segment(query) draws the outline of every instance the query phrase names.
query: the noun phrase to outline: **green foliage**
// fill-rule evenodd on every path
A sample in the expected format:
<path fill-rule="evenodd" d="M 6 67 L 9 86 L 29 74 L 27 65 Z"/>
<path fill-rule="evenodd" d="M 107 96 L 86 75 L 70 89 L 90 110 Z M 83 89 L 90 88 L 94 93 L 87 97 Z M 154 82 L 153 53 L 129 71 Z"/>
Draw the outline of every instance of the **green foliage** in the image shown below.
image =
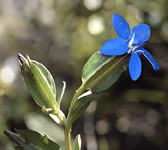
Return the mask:
<path fill-rule="evenodd" d="M 6 130 L 4 132 L 8 137 L 10 140 L 17 144 L 15 147 L 16 150 L 41 150 L 39 148 L 35 146 L 30 144 L 29 142 L 24 140 L 25 139 L 20 136 L 20 135 L 10 131 Z"/>
<path fill-rule="evenodd" d="M 48 137 L 54 141 L 56 141 L 63 149 L 65 145 L 64 138 L 64 129 L 60 126 L 54 122 L 46 115 L 39 113 L 38 113 L 33 112 L 28 114 L 25 117 L 25 123 L 28 128 L 29 129 L 37 132 L 43 135 L 43 134 L 47 134 Z"/>
<path fill-rule="evenodd" d="M 65 91 L 66 84 L 64 81 L 62 90 L 59 95 L 56 95 L 56 87 L 52 76 L 46 67 L 36 61 L 30 59 L 29 57 L 25 58 L 19 54 L 19 60 L 22 74 L 25 82 L 32 96 L 38 105 L 42 107 L 42 111 L 46 113 L 59 124 L 60 121 L 65 127 L 66 131 L 71 131 L 72 125 L 84 112 L 90 103 L 91 101 L 98 100 L 105 94 L 101 92 L 106 90 L 113 84 L 117 81 L 122 72 L 126 70 L 126 56 L 122 57 L 112 57 L 104 56 L 97 51 L 88 61 L 85 65 L 82 72 L 82 84 L 75 94 L 71 103 L 70 109 L 68 115 L 67 120 L 65 120 L 64 114 L 60 112 L 63 112 L 59 108 L 63 95 Z M 51 142 L 50 145 L 44 145 L 49 143 L 47 137 L 40 137 L 39 139 L 39 134 L 35 132 L 28 130 L 22 130 L 24 131 L 19 130 L 18 132 L 20 136 L 26 140 L 32 142 L 35 146 L 46 147 L 43 149 L 49 149 L 49 146 L 53 147 Z M 80 136 L 77 136 L 76 141 L 74 146 L 74 150 L 80 150 L 81 146 L 79 142 L 80 140 Z M 82 94 L 87 88 L 88 91 L 86 93 Z M 69 143 L 66 147 L 71 147 Z M 40 143 L 42 139 L 43 143 Z M 55 100 L 57 96 L 57 101 Z M 58 148 L 59 150 L 59 145 Z M 16 147 L 19 148 L 21 147 Z"/>
<path fill-rule="evenodd" d="M 5 134 L 9 137 L 9 139 L 17 144 L 17 146 L 15 146 L 15 149 L 18 150 L 60 150 L 60 146 L 59 145 L 48 138 L 47 137 L 46 135 L 42 135 L 37 132 L 30 130 L 17 130 L 17 133 L 19 134 L 14 133 L 10 131 L 5 130 Z"/>
<path fill-rule="evenodd" d="M 73 104 L 70 112 L 69 113 L 69 117 L 67 118 L 67 122 L 68 128 L 71 128 L 73 123 L 74 123 L 74 121 L 78 119 L 84 112 L 90 103 L 91 102 L 96 100 L 100 100 L 103 95 L 105 94 L 103 93 L 93 94 L 90 92 L 86 92 L 88 93 L 85 93 L 79 97 L 79 99 Z"/>
<path fill-rule="evenodd" d="M 57 94 L 57 100 L 59 107 L 64 94 L 66 86 L 66 82 L 64 80 L 63 82 L 63 86 L 61 92 Z"/>
<path fill-rule="evenodd" d="M 45 81 L 46 79 L 46 83 L 47 83 L 49 88 L 51 89 L 52 93 L 53 94 L 55 99 L 56 99 L 56 86 L 53 78 L 51 74 L 46 67 L 42 64 L 34 60 L 30 60 L 32 64 L 34 64 L 37 68 L 44 78 Z"/>
<path fill-rule="evenodd" d="M 101 92 L 106 90 L 110 87 L 116 82 L 122 73 L 126 70 L 127 62 L 127 57 L 125 56 L 120 57 L 112 56 L 111 57 L 102 55 L 100 52 L 95 52 L 90 58 L 85 65 L 82 72 L 82 80 L 84 87 L 85 87 L 89 90 L 90 90 L 94 93 L 96 93 Z"/>
<path fill-rule="evenodd" d="M 42 107 L 42 111 L 53 117 L 53 116 L 56 117 L 55 121 L 64 125 L 65 116 L 59 108 L 59 105 L 57 101 L 56 100 L 56 89 L 54 80 L 52 76 L 45 66 L 44 66 L 36 61 L 32 60 L 27 56 L 27 59 L 20 54 L 18 56 L 22 75 L 25 82 L 28 88 L 28 89 L 36 103 L 41 107 Z M 59 99 L 59 104 L 64 92 L 64 87 L 63 90 Z"/>
<path fill-rule="evenodd" d="M 102 119 L 102 113 L 110 124 L 114 123 L 111 116 L 116 118 L 117 121 L 128 116 L 127 114 L 121 115 L 118 112 L 135 108 L 135 112 L 130 112 L 129 119 L 138 111 L 136 108 L 140 108 L 139 114 L 143 114 L 144 110 L 139 107 L 142 105 L 150 110 L 157 111 L 161 119 L 155 126 L 149 124 L 155 134 L 151 136 L 142 136 L 146 139 L 141 141 L 142 150 L 148 147 L 164 149 L 163 147 L 167 146 L 167 134 L 161 134 L 162 130 L 166 131 L 168 114 L 167 108 L 168 90 L 167 57 L 168 53 L 167 48 L 168 36 L 167 32 L 168 4 L 167 0 L 147 0 L 109 1 L 102 1 L 95 7 L 91 7 L 90 3 L 85 3 L 89 0 L 80 1 L 78 4 L 76 1 L 68 1 L 56 0 L 44 1 L 38 0 L 34 2 L 29 0 L 26 5 L 22 3 L 5 3 L 5 1 L 1 1 L 1 38 L 0 42 L 1 48 L 1 56 L 0 60 L 1 64 L 0 71 L 2 72 L 6 66 L 13 68 L 13 64 L 7 63 L 11 57 L 14 58 L 19 49 L 20 53 L 28 54 L 34 58 L 43 59 L 47 63 L 57 79 L 57 81 L 62 80 L 67 80 L 69 87 L 64 98 L 66 99 L 61 107 L 67 112 L 68 105 L 70 101 L 70 96 L 75 92 L 71 90 L 80 83 L 76 80 L 79 76 L 82 65 L 93 52 L 101 47 L 103 41 L 107 40 L 109 36 L 117 36 L 111 25 L 111 17 L 113 13 L 118 13 L 129 20 L 131 27 L 140 23 L 146 23 L 150 25 L 152 31 L 151 43 L 146 45 L 148 50 L 150 50 L 161 66 L 162 70 L 154 75 L 150 65 L 143 61 L 143 65 L 146 65 L 144 70 L 143 81 L 132 83 L 124 78 L 118 81 L 119 84 L 112 89 L 114 92 L 104 101 L 99 104 L 102 106 L 97 108 L 96 121 Z M 17 73 L 16 76 L 16 81 L 9 84 L 4 83 L 1 77 L 0 86 L 0 93 L 2 92 L 0 99 L 1 110 L 0 119 L 0 127 L 1 131 L 7 128 L 23 128 L 26 114 L 30 115 L 30 112 L 38 112 L 39 110 L 30 102 L 30 98 Z M 125 141 L 133 141 L 135 149 L 139 149 L 139 143 L 134 135 L 124 138 L 119 135 L 113 135 L 113 132 L 110 132 L 102 137 L 108 142 L 112 140 L 111 149 L 115 149 L 124 145 L 125 149 L 129 149 L 130 144 Z M 56 129 L 51 128 L 48 124 L 48 120 L 42 122 L 39 117 L 32 114 L 32 118 L 36 120 L 36 124 L 30 126 L 37 128 L 39 124 L 45 126 L 46 130 L 40 129 L 48 134 L 51 133 L 59 138 L 60 136 Z M 3 134 L 0 134 L 0 149 L 5 150 L 10 145 Z M 95 22 L 102 26 L 98 26 L 102 31 L 96 34 L 90 31 L 92 29 L 97 30 L 95 25 L 88 27 Z M 145 124 L 148 120 L 136 117 L 135 121 L 131 120 L 136 127 L 139 125 L 139 121 L 143 120 Z M 97 144 L 104 148 L 103 144 L 98 137 Z M 59 100 L 59 94 L 57 89 L 57 103 Z M 81 122 L 77 122 L 76 128 L 81 125 Z M 11 10 L 17 10 L 10 16 Z M 142 137 L 139 130 L 137 137 Z M 144 117 L 149 116 L 148 113 L 144 113 Z M 129 134 L 130 129 L 128 132 L 124 131 L 124 134 Z M 155 116 L 149 120 L 155 120 Z M 116 108 L 118 113 L 114 112 Z M 118 108 L 122 105 L 121 110 Z M 23 148 L 17 147 L 18 150 Z M 152 41 L 160 41 L 154 43 Z M 128 104 L 131 107 L 127 108 Z M 46 21 L 46 15 L 48 16 Z M 3 114 L 8 114 L 7 116 Z"/>
<path fill-rule="evenodd" d="M 73 146 L 73 150 L 81 150 L 81 139 L 80 134 L 78 134 L 75 139 L 74 145 Z"/>
<path fill-rule="evenodd" d="M 30 58 L 26 58 L 19 54 L 19 59 L 21 71 L 23 78 L 33 98 L 37 104 L 41 107 L 50 108 L 55 109 L 55 108 L 57 104 L 55 99 L 56 97 L 56 91 L 55 84 L 53 78 L 47 69 L 41 64 L 35 61 L 30 60 Z"/>

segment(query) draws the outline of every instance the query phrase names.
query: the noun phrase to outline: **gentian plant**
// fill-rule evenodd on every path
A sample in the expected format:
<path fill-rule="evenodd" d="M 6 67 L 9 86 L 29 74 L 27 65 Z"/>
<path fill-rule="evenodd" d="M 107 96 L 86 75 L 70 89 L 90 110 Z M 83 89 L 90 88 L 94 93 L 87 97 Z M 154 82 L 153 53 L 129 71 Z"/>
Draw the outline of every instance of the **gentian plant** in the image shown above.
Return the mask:
<path fill-rule="evenodd" d="M 80 135 L 77 135 L 74 143 L 72 147 L 71 140 L 71 132 L 73 123 L 84 113 L 90 102 L 101 99 L 105 92 L 118 80 L 120 76 L 127 68 L 129 63 L 129 70 L 132 80 L 137 80 L 141 73 L 141 61 L 139 56 L 142 54 L 146 57 L 153 66 L 154 70 L 158 70 L 159 66 L 153 58 L 151 54 L 143 48 L 143 47 L 150 36 L 150 30 L 149 26 L 145 24 L 141 24 L 133 27 L 131 35 L 130 33 L 130 29 L 128 24 L 122 17 L 115 13 L 112 18 L 113 25 L 119 37 L 120 38 L 114 38 L 105 42 L 99 51 L 94 53 L 89 59 L 84 66 L 82 72 L 82 82 L 81 86 L 77 89 L 72 99 L 67 116 L 63 113 L 60 107 L 63 96 L 65 91 L 66 84 L 63 80 L 63 87 L 61 93 L 57 93 L 55 84 L 54 80 L 52 76 L 45 66 L 35 60 L 31 60 L 28 56 L 26 58 L 20 54 L 18 54 L 19 63 L 22 75 L 26 85 L 35 102 L 41 107 L 42 111 L 54 120 L 58 124 L 64 129 L 65 137 L 65 144 L 66 150 L 81 150 L 81 142 Z M 40 134 L 35 131 L 29 130 L 16 130 L 17 134 L 5 129 L 4 133 L 11 138 L 10 139 L 16 143 L 15 149 L 20 150 L 59 150 L 61 149 L 60 145 L 51 140 L 45 135 Z M 129 59 L 128 55 L 131 55 L 131 58 Z"/>

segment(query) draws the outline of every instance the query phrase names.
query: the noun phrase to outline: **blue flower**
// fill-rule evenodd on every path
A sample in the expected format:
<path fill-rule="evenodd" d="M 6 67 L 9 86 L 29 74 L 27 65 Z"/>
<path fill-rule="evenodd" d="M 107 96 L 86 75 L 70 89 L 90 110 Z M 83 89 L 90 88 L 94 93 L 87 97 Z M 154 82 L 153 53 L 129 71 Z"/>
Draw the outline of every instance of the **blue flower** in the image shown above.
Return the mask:
<path fill-rule="evenodd" d="M 100 51 L 103 55 L 114 56 L 126 54 L 126 53 L 131 54 L 131 56 L 129 62 L 129 72 L 132 79 L 133 80 L 135 81 L 136 80 L 140 77 L 141 73 L 142 67 L 141 61 L 139 56 L 142 54 L 145 56 L 152 65 L 154 70 L 156 71 L 159 70 L 159 67 L 157 63 L 149 52 L 143 48 L 145 44 L 145 43 L 150 37 L 150 27 L 146 24 L 141 24 L 137 25 L 132 28 L 132 33 L 130 33 L 130 28 L 128 24 L 124 18 L 117 14 L 114 14 L 112 18 L 112 22 L 115 30 L 119 37 L 120 38 L 115 38 L 111 39 L 104 43 L 100 50 Z"/>

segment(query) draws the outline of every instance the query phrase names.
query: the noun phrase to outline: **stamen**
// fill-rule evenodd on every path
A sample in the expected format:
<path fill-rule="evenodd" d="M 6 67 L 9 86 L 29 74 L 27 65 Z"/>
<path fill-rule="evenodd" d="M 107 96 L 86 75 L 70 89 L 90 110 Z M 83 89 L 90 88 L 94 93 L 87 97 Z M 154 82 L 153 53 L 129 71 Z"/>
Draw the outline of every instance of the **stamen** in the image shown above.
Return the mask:
<path fill-rule="evenodd" d="M 135 34 L 133 34 L 133 36 L 129 43 L 128 47 L 129 46 L 130 49 L 132 46 L 132 44 L 134 40 L 135 36 Z"/>
<path fill-rule="evenodd" d="M 129 54 L 133 52 L 133 48 L 129 48 L 127 52 Z"/>

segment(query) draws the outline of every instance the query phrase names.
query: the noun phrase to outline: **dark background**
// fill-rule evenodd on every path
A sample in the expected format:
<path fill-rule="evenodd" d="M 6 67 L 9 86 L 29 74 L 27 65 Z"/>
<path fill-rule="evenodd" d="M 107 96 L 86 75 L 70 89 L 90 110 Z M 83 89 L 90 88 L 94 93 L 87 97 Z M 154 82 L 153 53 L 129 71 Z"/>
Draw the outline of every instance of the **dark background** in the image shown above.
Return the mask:
<path fill-rule="evenodd" d="M 114 30 L 111 22 L 111 18 L 114 13 L 118 13 L 127 20 L 131 28 L 135 25 L 142 23 L 150 24 L 151 30 L 151 37 L 144 48 L 150 51 L 160 66 L 158 73 L 153 70 L 151 64 L 142 56 L 143 68 L 141 77 L 135 82 L 130 79 L 128 71 L 122 74 L 119 80 L 109 89 L 108 93 L 103 99 L 98 102 L 91 103 L 85 114 L 77 120 L 73 127 L 73 135 L 81 134 L 83 150 L 164 150 L 168 150 L 168 51 L 168 0 L 70 0 L 0 0 L 0 150 L 13 150 L 12 145 L 3 133 L 4 128 L 14 131 L 15 128 L 20 129 L 28 128 L 42 133 L 46 133 L 52 139 L 63 145 L 63 130 L 54 124 L 52 120 L 42 113 L 41 109 L 34 103 L 25 86 L 20 73 L 17 58 L 17 52 L 24 55 L 28 54 L 31 58 L 37 60 L 42 63 L 49 69 L 55 80 L 58 93 L 61 88 L 63 80 L 67 82 L 67 87 L 61 107 L 63 111 L 67 114 L 68 107 L 75 90 L 81 84 L 81 74 L 82 68 L 86 61 L 95 51 L 99 51 L 102 44 L 107 40 L 117 36 Z"/>

